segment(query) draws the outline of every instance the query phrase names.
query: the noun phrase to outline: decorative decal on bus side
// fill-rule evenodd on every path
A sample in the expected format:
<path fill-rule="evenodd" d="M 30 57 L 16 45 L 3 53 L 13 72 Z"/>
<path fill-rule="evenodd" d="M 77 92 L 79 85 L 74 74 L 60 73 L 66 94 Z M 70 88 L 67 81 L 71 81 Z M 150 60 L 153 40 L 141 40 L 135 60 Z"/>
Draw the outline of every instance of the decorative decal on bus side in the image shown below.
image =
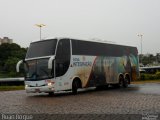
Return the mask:
<path fill-rule="evenodd" d="M 92 66 L 92 62 L 90 61 L 84 61 L 84 57 L 83 59 L 83 63 L 82 60 L 81 62 L 79 58 L 73 58 L 73 66 L 81 67 L 82 66 Z"/>
<path fill-rule="evenodd" d="M 136 67 L 138 64 L 138 60 L 137 56 L 132 55 L 134 54 L 129 54 L 128 56 L 126 55 L 119 57 L 110 57 L 98 56 L 94 61 L 90 75 L 87 81 L 86 87 L 89 87 L 95 85 L 104 85 L 106 83 L 118 83 L 117 77 L 119 73 L 124 73 L 122 74 L 128 73 L 133 81 L 138 77 L 138 68 Z"/>

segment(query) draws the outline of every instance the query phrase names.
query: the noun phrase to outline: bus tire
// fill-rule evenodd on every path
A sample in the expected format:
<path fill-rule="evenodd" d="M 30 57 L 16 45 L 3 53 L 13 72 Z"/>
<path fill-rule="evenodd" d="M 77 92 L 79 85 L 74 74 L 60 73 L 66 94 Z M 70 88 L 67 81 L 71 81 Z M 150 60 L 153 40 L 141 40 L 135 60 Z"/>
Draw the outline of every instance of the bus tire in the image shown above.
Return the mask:
<path fill-rule="evenodd" d="M 126 88 L 127 88 L 129 83 L 129 78 L 127 76 L 124 78 L 123 87 Z"/>
<path fill-rule="evenodd" d="M 119 78 L 119 87 L 124 87 L 124 79 L 122 75 L 120 75 Z"/>
<path fill-rule="evenodd" d="M 78 92 L 79 84 L 78 80 L 74 80 L 72 84 L 72 92 L 75 96 Z"/>

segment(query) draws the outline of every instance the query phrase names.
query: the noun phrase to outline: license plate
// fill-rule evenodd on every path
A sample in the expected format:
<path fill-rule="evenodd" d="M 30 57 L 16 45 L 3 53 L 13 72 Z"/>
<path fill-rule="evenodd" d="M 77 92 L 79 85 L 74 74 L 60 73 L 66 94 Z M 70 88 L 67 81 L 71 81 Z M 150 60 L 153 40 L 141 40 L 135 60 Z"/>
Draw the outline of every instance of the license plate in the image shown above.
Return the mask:
<path fill-rule="evenodd" d="M 40 89 L 35 89 L 35 92 L 40 92 Z"/>

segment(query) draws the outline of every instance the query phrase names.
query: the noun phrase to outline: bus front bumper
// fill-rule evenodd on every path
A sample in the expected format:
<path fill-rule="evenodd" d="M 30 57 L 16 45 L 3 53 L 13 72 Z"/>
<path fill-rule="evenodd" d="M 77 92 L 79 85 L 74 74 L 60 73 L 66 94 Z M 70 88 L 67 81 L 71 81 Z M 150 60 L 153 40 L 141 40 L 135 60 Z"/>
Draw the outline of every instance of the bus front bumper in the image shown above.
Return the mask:
<path fill-rule="evenodd" d="M 25 89 L 27 93 L 41 93 L 45 92 L 46 93 L 50 92 L 54 92 L 54 87 L 52 86 L 47 86 L 35 87 L 31 87 L 25 86 Z"/>

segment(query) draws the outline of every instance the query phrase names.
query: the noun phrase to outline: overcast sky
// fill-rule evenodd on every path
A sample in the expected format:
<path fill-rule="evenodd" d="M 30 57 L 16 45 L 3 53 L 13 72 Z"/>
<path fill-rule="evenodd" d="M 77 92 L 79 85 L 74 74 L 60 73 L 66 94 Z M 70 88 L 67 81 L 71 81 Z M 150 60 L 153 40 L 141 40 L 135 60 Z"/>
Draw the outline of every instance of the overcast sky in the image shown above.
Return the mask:
<path fill-rule="evenodd" d="M 14 40 L 14 42 L 19 44 L 24 47 L 28 47 L 31 41 L 35 41 L 39 40 L 39 28 L 34 25 L 42 23 L 47 26 L 42 28 L 42 38 L 68 37 L 82 39 L 92 39 L 94 38 L 108 41 L 112 41 L 117 44 L 121 44 L 133 46 L 136 46 L 140 53 L 140 39 L 136 34 L 143 34 L 143 53 L 160 53 L 160 0 L 0 0 L 0 37 L 2 38 L 6 36 Z"/>

